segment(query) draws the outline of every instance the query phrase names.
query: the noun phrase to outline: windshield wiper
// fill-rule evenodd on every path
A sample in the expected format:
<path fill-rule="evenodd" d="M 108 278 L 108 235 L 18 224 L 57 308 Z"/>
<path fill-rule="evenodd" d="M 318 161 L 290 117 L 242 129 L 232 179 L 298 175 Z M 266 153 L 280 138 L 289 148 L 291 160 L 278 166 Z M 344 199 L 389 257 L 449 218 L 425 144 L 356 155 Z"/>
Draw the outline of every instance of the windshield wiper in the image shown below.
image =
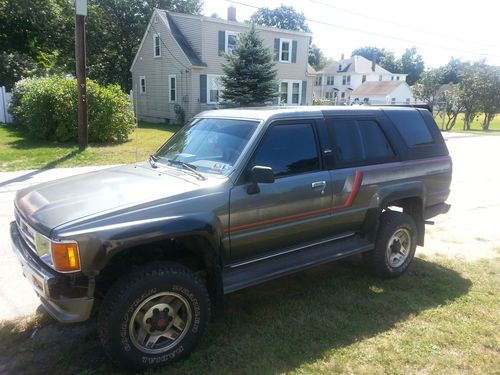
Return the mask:
<path fill-rule="evenodd" d="M 182 161 L 170 159 L 167 159 L 167 162 L 173 165 L 177 165 L 181 166 L 185 169 L 190 171 L 199 177 L 200 179 L 204 180 L 208 179 L 196 170 L 196 166 L 193 165 Z"/>
<path fill-rule="evenodd" d="M 156 169 L 158 167 L 156 163 L 158 160 L 158 158 L 156 156 L 152 155 L 150 155 L 148 160 L 151 166 L 151 167 Z"/>

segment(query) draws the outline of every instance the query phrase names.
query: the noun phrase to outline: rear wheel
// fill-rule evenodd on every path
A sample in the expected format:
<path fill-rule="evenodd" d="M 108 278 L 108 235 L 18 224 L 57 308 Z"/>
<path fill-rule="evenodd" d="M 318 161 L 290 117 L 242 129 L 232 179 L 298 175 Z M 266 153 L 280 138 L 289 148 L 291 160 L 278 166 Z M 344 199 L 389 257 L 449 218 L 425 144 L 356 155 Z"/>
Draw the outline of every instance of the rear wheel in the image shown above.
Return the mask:
<path fill-rule="evenodd" d="M 209 319 L 209 299 L 205 286 L 198 280 L 193 272 L 183 266 L 171 263 L 144 266 L 122 277 L 109 291 L 103 303 L 99 316 L 99 335 L 105 351 L 113 361 L 124 368 L 138 370 L 159 367 L 181 358 L 189 354 L 201 337 Z"/>
<path fill-rule="evenodd" d="M 417 239 L 417 229 L 414 219 L 406 213 L 389 211 L 384 213 L 380 216 L 379 227 L 374 250 L 364 254 L 364 260 L 370 270 L 379 276 L 387 278 L 391 278 L 399 276 L 405 272 L 412 260 L 415 254 Z"/>

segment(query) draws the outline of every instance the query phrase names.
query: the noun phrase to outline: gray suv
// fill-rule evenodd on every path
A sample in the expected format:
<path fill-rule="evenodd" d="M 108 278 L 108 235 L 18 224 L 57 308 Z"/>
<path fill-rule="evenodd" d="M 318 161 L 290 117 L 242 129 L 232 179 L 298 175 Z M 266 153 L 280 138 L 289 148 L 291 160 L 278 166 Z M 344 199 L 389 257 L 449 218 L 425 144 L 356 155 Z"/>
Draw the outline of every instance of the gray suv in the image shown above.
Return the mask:
<path fill-rule="evenodd" d="M 15 200 L 15 221 L 10 225 L 13 247 L 21 262 L 24 274 L 32 284 L 47 311 L 62 323 L 86 321 L 93 310 L 97 311 L 100 340 L 107 354 L 116 363 L 130 369 L 158 367 L 187 355 L 198 342 L 208 323 L 211 311 L 220 311 L 225 294 L 294 272 L 360 253 L 370 270 L 385 279 L 400 276 L 409 267 L 417 245 L 423 245 L 426 220 L 449 210 L 448 198 L 452 173 L 452 163 L 444 141 L 430 113 L 424 109 L 393 107 L 296 107 L 290 108 L 236 109 L 204 112 L 179 131 L 145 162 L 117 167 L 50 182 L 19 191 Z"/>

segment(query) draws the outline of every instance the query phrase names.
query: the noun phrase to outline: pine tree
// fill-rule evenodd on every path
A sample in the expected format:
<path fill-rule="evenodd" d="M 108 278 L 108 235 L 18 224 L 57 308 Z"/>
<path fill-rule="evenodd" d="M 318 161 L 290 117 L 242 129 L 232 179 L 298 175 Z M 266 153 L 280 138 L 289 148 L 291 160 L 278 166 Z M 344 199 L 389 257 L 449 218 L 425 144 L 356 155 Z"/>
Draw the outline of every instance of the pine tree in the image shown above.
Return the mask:
<path fill-rule="evenodd" d="M 227 63 L 222 65 L 224 75 L 220 80 L 224 87 L 222 97 L 226 103 L 230 105 L 249 106 L 264 105 L 272 101 L 273 98 L 277 96 L 276 70 L 274 68 L 273 56 L 270 50 L 266 48 L 253 23 L 251 29 L 247 32 L 240 34 L 236 46 L 231 54 L 226 54 Z"/>

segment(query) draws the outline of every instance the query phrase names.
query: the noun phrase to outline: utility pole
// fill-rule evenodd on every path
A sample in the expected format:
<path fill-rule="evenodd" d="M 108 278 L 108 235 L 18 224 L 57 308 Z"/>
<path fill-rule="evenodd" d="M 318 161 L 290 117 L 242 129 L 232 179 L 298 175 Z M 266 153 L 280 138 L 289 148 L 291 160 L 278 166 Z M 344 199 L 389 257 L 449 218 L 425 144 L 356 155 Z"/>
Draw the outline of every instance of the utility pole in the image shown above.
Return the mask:
<path fill-rule="evenodd" d="M 76 69 L 78 92 L 78 140 L 80 152 L 86 149 L 88 145 L 88 115 L 86 89 L 86 51 L 85 28 L 85 18 L 87 14 L 87 0 L 75 0 L 75 47 Z"/>

